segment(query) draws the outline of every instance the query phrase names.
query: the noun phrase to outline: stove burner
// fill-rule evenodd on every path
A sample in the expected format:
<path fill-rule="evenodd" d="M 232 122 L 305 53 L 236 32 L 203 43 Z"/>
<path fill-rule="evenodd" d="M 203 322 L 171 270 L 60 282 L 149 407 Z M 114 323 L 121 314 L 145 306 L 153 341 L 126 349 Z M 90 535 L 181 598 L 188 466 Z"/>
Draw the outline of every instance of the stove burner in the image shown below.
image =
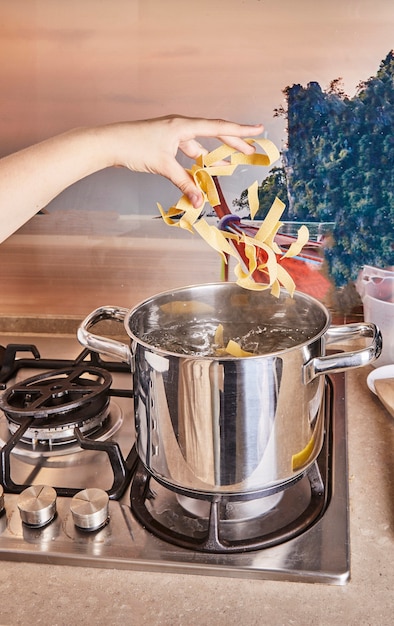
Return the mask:
<path fill-rule="evenodd" d="M 131 508 L 135 516 L 142 525 L 154 535 L 169 543 L 196 551 L 216 554 L 245 552 L 271 547 L 287 541 L 301 534 L 318 520 L 324 512 L 328 503 L 327 476 L 322 477 L 318 462 L 315 462 L 302 479 L 282 489 L 280 497 L 274 498 L 275 494 L 258 497 L 252 501 L 254 516 L 245 518 L 242 507 L 246 505 L 246 511 L 250 506 L 247 495 L 245 501 L 240 497 L 236 500 L 228 496 L 213 495 L 202 503 L 207 507 L 207 513 L 204 517 L 196 516 L 180 504 L 178 494 L 173 493 L 155 481 L 140 462 L 133 479 L 131 490 Z M 240 511 L 241 515 L 234 514 L 234 509 Z M 271 501 L 266 507 L 266 497 Z"/>
<path fill-rule="evenodd" d="M 27 428 L 21 427 L 17 430 L 14 424 L 3 417 L 0 421 L 0 449 L 8 442 L 10 433 L 17 438 L 17 442 L 13 448 L 13 454 L 22 458 L 24 462 L 33 465 L 40 459 L 47 458 L 52 460 L 50 464 L 54 465 L 56 458 L 60 457 L 60 463 L 67 457 L 81 451 L 81 447 L 75 426 L 66 427 L 56 430 L 51 424 L 48 430 L 44 425 L 37 430 L 35 421 L 30 418 L 26 418 L 29 424 Z M 77 429 L 81 435 L 85 433 L 95 441 L 105 441 L 110 439 L 122 428 L 124 417 L 122 410 L 117 403 L 111 400 L 108 409 L 103 413 L 101 426 L 92 430 L 90 421 L 86 422 Z"/>
<path fill-rule="evenodd" d="M 129 365 L 104 359 L 100 356 L 85 349 L 74 359 L 42 358 L 36 346 L 32 344 L 8 344 L 6 348 L 0 347 L 0 388 L 3 392 L 0 403 L 4 416 L 0 416 L 0 478 L 5 494 L 21 494 L 29 485 L 33 485 L 36 474 L 47 473 L 51 479 L 55 474 L 61 484 L 53 485 L 58 497 L 72 497 L 80 490 L 81 478 L 96 481 L 99 486 L 107 486 L 112 478 L 112 485 L 105 490 L 110 500 L 120 500 L 129 484 L 137 462 L 137 454 L 132 437 L 126 442 L 119 435 L 125 425 L 122 411 L 112 398 L 133 398 L 133 391 L 128 388 L 112 387 L 112 373 L 130 373 Z M 104 453 L 100 457 L 104 473 L 104 477 L 78 475 L 78 469 L 74 469 L 73 478 L 68 481 L 71 466 L 84 467 L 88 457 L 92 460 L 92 454 Z M 22 372 L 26 369 L 38 370 L 40 374 L 7 387 L 9 381 L 23 378 Z M 20 473 L 21 464 L 26 468 L 33 466 L 33 471 Z M 78 461 L 73 455 L 86 451 Z M 21 357 L 19 353 L 30 353 L 29 357 Z M 122 450 L 128 450 L 126 458 Z M 93 474 L 98 473 L 93 466 Z"/>
<path fill-rule="evenodd" d="M 8 420 L 9 431 L 13 434 L 24 424 L 27 418 L 34 418 L 34 423 L 23 435 L 21 441 L 32 443 L 50 441 L 51 445 L 68 441 L 76 441 L 74 430 L 77 426 L 83 434 L 91 434 L 101 428 L 108 415 L 109 398 L 108 391 L 112 382 L 111 374 L 103 369 L 84 364 L 75 367 L 59 370 L 46 372 L 25 380 L 14 385 L 4 392 L 0 401 L 0 405 Z"/>

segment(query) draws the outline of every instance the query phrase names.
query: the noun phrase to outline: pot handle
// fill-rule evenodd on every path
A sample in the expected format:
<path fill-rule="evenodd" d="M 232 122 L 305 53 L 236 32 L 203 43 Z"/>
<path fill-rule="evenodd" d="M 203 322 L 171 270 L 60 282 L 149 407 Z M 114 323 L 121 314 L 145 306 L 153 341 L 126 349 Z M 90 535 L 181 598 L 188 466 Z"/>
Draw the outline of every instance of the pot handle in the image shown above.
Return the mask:
<path fill-rule="evenodd" d="M 348 369 L 357 368 L 371 363 L 380 356 L 382 348 L 382 336 L 380 331 L 375 324 L 364 322 L 338 326 L 333 326 L 329 328 L 326 334 L 327 343 L 337 342 L 347 340 L 356 337 L 371 337 L 371 343 L 368 347 L 351 352 L 342 352 L 331 355 L 314 358 L 304 365 L 303 374 L 304 383 L 308 383 L 320 374 L 333 373 L 344 371 Z"/>
<path fill-rule="evenodd" d="M 87 316 L 77 330 L 77 337 L 79 342 L 86 348 L 94 352 L 108 356 L 117 358 L 131 365 L 132 363 L 132 354 L 128 345 L 116 340 L 99 336 L 90 332 L 89 329 L 101 320 L 112 320 L 124 322 L 125 318 L 128 313 L 128 309 L 120 307 L 108 306 L 104 306 L 98 308 Z"/>

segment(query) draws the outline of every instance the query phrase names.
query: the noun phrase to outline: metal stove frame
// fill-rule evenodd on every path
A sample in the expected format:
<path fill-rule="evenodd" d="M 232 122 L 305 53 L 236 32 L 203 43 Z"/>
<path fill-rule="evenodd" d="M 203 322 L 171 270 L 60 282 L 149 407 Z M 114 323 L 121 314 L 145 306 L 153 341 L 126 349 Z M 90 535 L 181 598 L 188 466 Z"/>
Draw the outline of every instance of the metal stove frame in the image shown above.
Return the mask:
<path fill-rule="evenodd" d="M 51 524 L 40 529 L 28 527 L 21 522 L 17 504 L 17 493 L 4 493 L 5 512 L 0 516 L 0 560 L 7 560 L 116 569 L 126 569 L 261 579 L 309 582 L 344 585 L 350 577 L 350 558 L 345 378 L 343 373 L 330 376 L 333 388 L 330 436 L 330 493 L 325 511 L 310 527 L 299 535 L 279 545 L 242 553 L 220 554 L 198 552 L 169 544 L 146 531 L 134 517 L 130 508 L 130 488 L 118 500 L 110 499 L 109 506 L 110 522 L 103 528 L 90 534 L 75 528 L 70 511 L 70 498 L 63 495 L 57 497 L 57 515 Z M 82 349 L 74 337 L 53 336 L 15 337 L 1 337 L 3 343 L 35 343 L 42 354 L 74 360 Z M 126 458 L 129 453 L 130 443 L 133 436 L 132 411 L 129 398 L 115 398 L 125 416 L 118 443 Z M 34 483 L 48 484 L 55 470 L 50 467 L 51 463 L 45 460 L 34 474 Z M 97 456 L 86 472 L 95 480 L 103 478 L 106 465 Z M 85 465 L 72 454 L 69 461 L 65 461 L 80 481 Z M 130 383 L 130 374 L 120 372 L 114 376 L 114 385 L 125 389 Z"/>

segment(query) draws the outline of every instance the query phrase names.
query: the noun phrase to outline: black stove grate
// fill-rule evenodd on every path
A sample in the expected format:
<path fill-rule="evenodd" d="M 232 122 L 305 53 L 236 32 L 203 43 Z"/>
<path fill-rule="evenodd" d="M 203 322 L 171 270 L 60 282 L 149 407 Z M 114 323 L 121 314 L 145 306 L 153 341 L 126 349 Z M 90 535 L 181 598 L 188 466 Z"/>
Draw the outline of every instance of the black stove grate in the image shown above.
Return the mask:
<path fill-rule="evenodd" d="M 82 363 L 89 363 L 94 366 L 102 368 L 110 372 L 129 372 L 130 368 L 127 364 L 115 361 L 103 360 L 100 355 L 87 349 L 82 350 L 80 354 L 74 359 L 49 359 L 41 357 L 39 350 L 34 344 L 9 344 L 6 346 L 0 346 L 0 389 L 6 389 L 6 383 L 12 379 L 19 371 L 25 368 L 31 369 L 50 370 L 57 370 L 70 367 L 75 367 Z M 126 390 L 121 394 L 121 390 L 117 390 L 115 395 L 126 395 L 132 397 L 133 394 L 131 390 Z M 31 355 L 28 357 L 21 357 L 20 353 Z"/>
<path fill-rule="evenodd" d="M 13 378 L 23 369 L 49 370 L 49 376 L 54 372 L 103 371 L 103 380 L 108 381 L 107 372 L 129 372 L 128 366 L 122 363 L 104 360 L 97 354 L 85 349 L 74 360 L 42 358 L 36 346 L 29 344 L 10 344 L 5 347 L 0 346 L 0 389 L 6 389 L 6 383 Z M 74 431 L 74 437 L 81 449 L 99 451 L 107 454 L 113 473 L 113 484 L 107 491 L 110 498 L 116 500 L 120 499 L 129 485 L 138 460 L 137 454 L 134 445 L 130 450 L 125 459 L 117 442 L 98 440 L 83 434 L 80 427 L 76 424 Z M 12 478 L 12 452 L 23 439 L 24 435 L 29 428 L 37 424 L 41 421 L 29 408 L 20 410 L 17 419 L 17 429 L 1 449 L 0 456 L 1 483 L 6 493 L 21 493 L 28 485 L 15 483 Z M 116 389 L 109 387 L 105 391 L 108 396 L 117 397 L 133 397 L 132 389 Z M 59 486 L 55 488 L 58 496 L 72 497 L 80 490 L 73 487 Z M 57 409 L 53 407 L 45 407 L 45 415 L 41 420 L 47 426 L 50 422 L 51 415 Z M 91 404 L 87 402 L 87 409 L 90 413 Z M 31 355 L 21 357 L 22 353 Z M 73 401 L 70 406 L 75 409 Z M 26 392 L 30 393 L 27 385 Z M 83 414 L 84 407 L 80 409 Z M 28 406 L 30 401 L 25 401 Z M 59 418 L 55 414 L 55 420 Z M 23 388 L 23 384 L 18 387 Z"/>

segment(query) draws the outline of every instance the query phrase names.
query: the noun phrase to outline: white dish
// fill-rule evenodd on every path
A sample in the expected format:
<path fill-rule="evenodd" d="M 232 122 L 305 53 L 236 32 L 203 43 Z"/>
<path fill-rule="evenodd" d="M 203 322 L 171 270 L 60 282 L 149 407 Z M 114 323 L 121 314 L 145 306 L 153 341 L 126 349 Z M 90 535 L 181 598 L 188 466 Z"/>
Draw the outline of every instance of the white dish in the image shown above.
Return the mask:
<path fill-rule="evenodd" d="M 370 372 L 367 378 L 367 384 L 369 388 L 372 392 L 376 394 L 375 386 L 374 385 L 374 381 L 378 379 L 383 379 L 394 378 L 394 364 L 384 365 L 386 366 L 379 367 Z"/>

